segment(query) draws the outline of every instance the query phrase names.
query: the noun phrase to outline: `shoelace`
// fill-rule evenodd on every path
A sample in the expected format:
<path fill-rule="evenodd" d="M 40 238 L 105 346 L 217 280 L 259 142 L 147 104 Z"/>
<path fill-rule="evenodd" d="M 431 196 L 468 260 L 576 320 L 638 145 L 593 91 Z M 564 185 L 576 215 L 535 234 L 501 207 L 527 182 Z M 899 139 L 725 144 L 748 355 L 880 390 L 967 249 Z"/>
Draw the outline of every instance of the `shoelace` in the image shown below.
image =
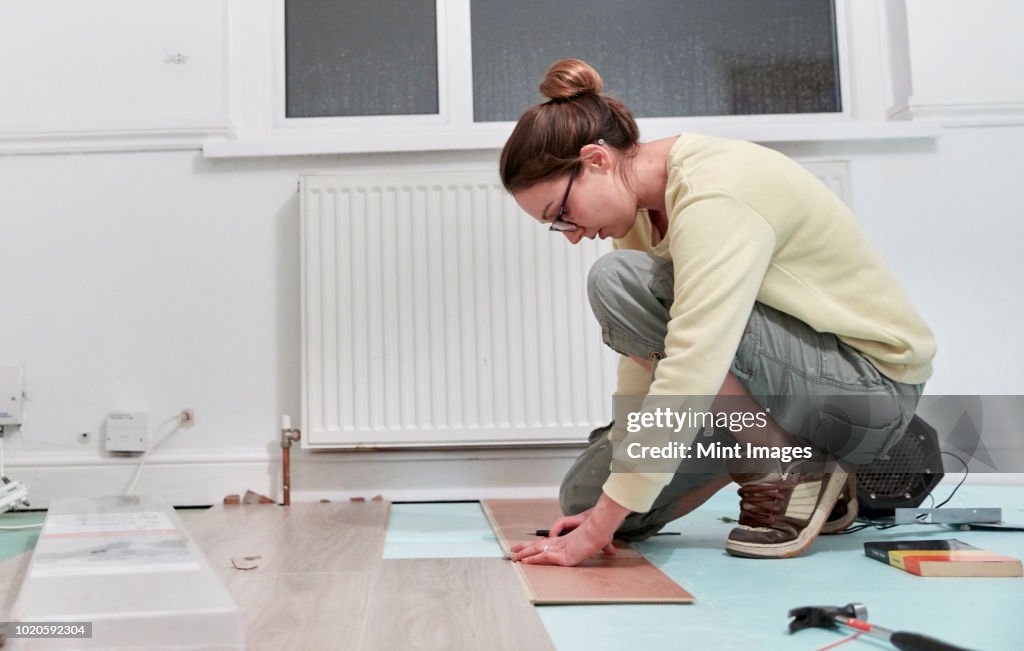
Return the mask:
<path fill-rule="evenodd" d="M 771 527 L 783 512 L 793 491 L 793 486 L 784 481 L 757 483 L 741 486 L 738 491 L 741 498 L 741 511 L 739 521 L 741 525 L 753 527 Z"/>

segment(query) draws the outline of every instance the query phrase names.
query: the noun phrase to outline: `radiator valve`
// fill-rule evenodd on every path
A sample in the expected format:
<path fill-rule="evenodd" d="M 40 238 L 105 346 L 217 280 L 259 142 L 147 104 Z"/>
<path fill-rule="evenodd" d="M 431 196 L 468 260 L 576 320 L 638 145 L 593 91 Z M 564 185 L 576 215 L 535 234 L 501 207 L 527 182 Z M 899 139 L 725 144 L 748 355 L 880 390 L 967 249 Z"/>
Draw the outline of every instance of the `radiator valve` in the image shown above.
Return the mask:
<path fill-rule="evenodd" d="M 293 442 L 299 441 L 301 434 L 299 429 L 292 428 L 291 423 L 290 416 L 286 415 L 281 415 L 281 448 L 290 448 Z"/>

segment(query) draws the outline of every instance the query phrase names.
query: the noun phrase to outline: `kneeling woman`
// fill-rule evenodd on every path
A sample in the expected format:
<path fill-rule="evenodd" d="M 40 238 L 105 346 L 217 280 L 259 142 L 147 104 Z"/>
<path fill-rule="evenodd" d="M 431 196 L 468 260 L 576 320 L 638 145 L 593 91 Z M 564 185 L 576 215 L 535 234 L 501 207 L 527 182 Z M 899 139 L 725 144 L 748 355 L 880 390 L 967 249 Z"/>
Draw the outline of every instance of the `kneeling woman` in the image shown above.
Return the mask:
<path fill-rule="evenodd" d="M 741 431 L 705 431 L 728 444 L 810 447 L 819 455 L 859 465 L 876 459 L 897 443 L 913 416 L 935 353 L 935 339 L 846 206 L 803 167 L 779 153 L 751 143 L 692 134 L 641 143 L 636 122 L 626 106 L 603 94 L 598 72 L 580 60 L 555 62 L 540 87 L 548 100 L 525 111 L 501 153 L 500 170 L 503 184 L 526 213 L 576 245 L 581 239 L 613 238 L 617 250 L 601 258 L 590 271 L 589 296 L 606 344 L 623 355 L 619 367 L 618 396 L 708 397 L 715 410 L 767 414 L 767 427 Z M 692 509 L 733 480 L 740 484 L 740 521 L 726 541 L 726 551 L 739 557 L 778 558 L 798 555 L 821 533 L 845 528 L 856 514 L 852 474 L 834 465 L 812 467 L 801 460 L 767 469 L 728 459 L 698 466 L 683 458 L 670 468 L 635 466 L 632 472 L 612 472 L 612 460 L 637 439 L 619 418 L 609 431 L 599 430 L 563 482 L 561 497 L 565 517 L 553 523 L 551 537 L 515 548 L 513 560 L 574 566 L 598 551 L 613 553 L 612 539 L 641 540 Z M 845 406 L 838 415 L 799 407 L 810 396 L 827 396 Z M 679 444 L 693 443 L 699 429 L 693 426 Z"/>

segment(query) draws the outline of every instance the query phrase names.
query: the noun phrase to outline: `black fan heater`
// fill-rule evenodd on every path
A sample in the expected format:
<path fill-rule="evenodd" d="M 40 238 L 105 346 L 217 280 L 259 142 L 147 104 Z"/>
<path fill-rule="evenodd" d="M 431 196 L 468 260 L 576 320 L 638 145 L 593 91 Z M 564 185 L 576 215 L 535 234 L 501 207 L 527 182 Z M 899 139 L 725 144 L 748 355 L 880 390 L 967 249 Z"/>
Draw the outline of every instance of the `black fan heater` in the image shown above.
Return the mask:
<path fill-rule="evenodd" d="M 936 430 L 915 414 L 900 441 L 888 452 L 887 457 L 857 468 L 857 496 L 860 517 L 872 520 L 891 520 L 895 515 L 895 508 L 914 508 L 919 506 L 944 476 Z"/>

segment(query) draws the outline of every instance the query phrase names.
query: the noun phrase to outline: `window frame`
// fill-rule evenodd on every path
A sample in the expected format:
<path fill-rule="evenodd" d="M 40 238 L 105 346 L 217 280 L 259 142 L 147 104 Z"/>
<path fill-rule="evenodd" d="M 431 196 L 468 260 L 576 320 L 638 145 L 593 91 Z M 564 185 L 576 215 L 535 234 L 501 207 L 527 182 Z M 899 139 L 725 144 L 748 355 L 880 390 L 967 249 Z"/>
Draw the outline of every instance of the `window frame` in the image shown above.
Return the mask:
<path fill-rule="evenodd" d="M 469 0 L 435 0 L 438 68 L 438 113 L 433 115 L 400 115 L 290 118 L 286 117 L 285 66 L 285 0 L 266 0 L 254 7 L 243 0 L 232 0 L 233 11 L 261 14 L 257 19 L 263 27 L 258 37 L 236 30 L 239 46 L 232 49 L 240 86 L 261 87 L 263 100 L 244 99 L 238 91 L 232 104 L 232 118 L 238 125 L 233 139 L 205 143 L 204 154 L 214 157 L 499 149 L 511 132 L 515 122 L 473 122 L 472 42 Z M 892 53 L 884 29 L 893 10 L 885 0 L 835 0 L 836 30 L 842 111 L 833 113 L 778 114 L 725 116 L 639 118 L 642 139 L 647 140 L 693 131 L 763 142 L 786 142 L 934 137 L 938 129 L 933 125 L 889 121 L 894 112 L 889 105 L 902 99 L 891 97 L 893 80 L 901 77 L 893 67 L 907 64 Z M 268 57 L 257 52 L 256 47 L 272 53 Z"/>
<path fill-rule="evenodd" d="M 290 132 L 334 130 L 342 131 L 392 127 L 397 126 L 437 126 L 449 123 L 449 98 L 444 89 L 448 84 L 449 53 L 443 46 L 449 36 L 449 27 L 447 23 L 447 8 L 450 3 L 443 0 L 435 0 L 435 9 L 438 82 L 438 114 L 406 114 L 291 118 L 287 117 L 286 67 L 285 0 L 274 0 L 273 30 L 274 36 L 273 53 L 274 73 L 273 77 L 274 107 L 273 122 L 275 130 Z"/>

